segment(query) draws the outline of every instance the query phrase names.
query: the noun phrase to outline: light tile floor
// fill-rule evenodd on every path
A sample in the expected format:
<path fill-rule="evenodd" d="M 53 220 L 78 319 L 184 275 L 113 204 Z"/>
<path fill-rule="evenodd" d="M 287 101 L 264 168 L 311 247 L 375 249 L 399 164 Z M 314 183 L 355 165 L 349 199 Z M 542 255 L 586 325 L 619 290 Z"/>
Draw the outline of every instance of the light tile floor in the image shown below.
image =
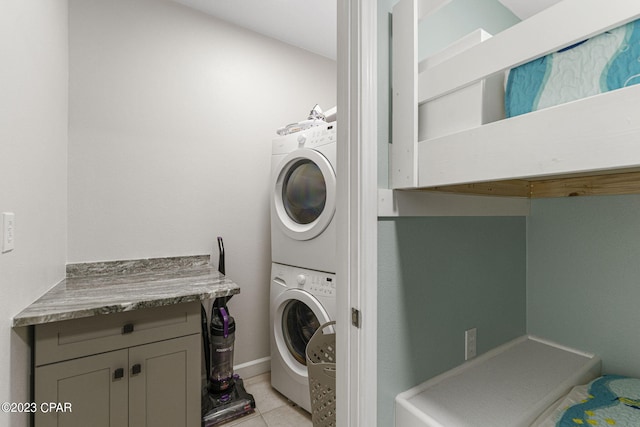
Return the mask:
<path fill-rule="evenodd" d="M 290 401 L 276 390 L 271 387 L 270 372 L 243 380 L 247 392 L 253 395 L 256 402 L 256 409 L 254 413 L 222 424 L 220 426 L 230 427 L 312 427 L 311 415 L 307 412 Z"/>

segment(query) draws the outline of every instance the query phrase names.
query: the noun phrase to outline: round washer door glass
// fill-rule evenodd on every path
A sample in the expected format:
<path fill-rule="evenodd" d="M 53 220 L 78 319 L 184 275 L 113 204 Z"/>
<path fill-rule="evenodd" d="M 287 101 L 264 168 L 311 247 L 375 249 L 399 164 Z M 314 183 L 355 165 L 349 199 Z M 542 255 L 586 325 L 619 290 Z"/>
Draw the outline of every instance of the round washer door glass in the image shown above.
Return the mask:
<path fill-rule="evenodd" d="M 302 159 L 293 164 L 288 171 L 283 181 L 282 192 L 282 199 L 283 205 L 288 216 L 295 222 L 299 224 L 308 224 L 316 220 L 322 213 L 326 204 L 327 186 L 322 172 L 316 164 L 308 159 Z"/>
<path fill-rule="evenodd" d="M 284 340 L 289 351 L 296 361 L 306 366 L 306 359 L 305 350 L 308 343 L 315 332 L 320 326 L 320 322 L 310 307 L 303 302 L 298 300 L 290 300 L 286 305 L 283 311 L 282 320 L 282 329 Z"/>

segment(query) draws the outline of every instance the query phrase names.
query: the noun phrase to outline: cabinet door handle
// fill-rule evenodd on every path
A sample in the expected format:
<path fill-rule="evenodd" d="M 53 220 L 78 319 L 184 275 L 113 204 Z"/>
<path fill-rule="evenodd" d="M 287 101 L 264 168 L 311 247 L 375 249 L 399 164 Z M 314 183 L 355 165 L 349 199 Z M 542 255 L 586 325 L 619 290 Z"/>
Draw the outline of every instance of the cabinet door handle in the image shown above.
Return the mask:
<path fill-rule="evenodd" d="M 124 376 L 124 370 L 123 368 L 119 368 L 114 371 L 114 380 L 123 378 Z"/>
<path fill-rule="evenodd" d="M 142 369 L 141 364 L 134 364 L 131 369 L 131 374 L 134 375 L 140 374 Z"/>
<path fill-rule="evenodd" d="M 122 334 L 129 334 L 133 332 L 134 330 L 134 325 L 133 323 L 129 323 L 124 325 L 122 330 Z"/>

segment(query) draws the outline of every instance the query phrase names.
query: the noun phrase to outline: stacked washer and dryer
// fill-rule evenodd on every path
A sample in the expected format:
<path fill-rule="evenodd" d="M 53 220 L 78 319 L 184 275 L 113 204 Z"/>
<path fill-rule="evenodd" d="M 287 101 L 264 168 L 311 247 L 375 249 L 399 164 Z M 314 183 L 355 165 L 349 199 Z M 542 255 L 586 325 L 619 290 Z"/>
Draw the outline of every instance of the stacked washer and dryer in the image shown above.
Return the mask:
<path fill-rule="evenodd" d="M 336 122 L 323 124 L 273 139 L 272 162 L 271 218 L 272 266 L 270 297 L 271 365 L 271 382 L 273 387 L 305 410 L 311 411 L 305 351 L 308 342 L 315 331 L 322 324 L 335 319 L 336 309 L 336 226 L 334 218 L 336 202 Z"/>

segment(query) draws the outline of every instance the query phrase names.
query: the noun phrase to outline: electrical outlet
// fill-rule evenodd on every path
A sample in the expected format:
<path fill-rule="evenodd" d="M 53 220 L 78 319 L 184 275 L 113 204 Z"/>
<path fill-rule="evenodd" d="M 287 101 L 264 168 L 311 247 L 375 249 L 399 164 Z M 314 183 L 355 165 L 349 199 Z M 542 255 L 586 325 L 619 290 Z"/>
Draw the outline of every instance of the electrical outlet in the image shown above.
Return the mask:
<path fill-rule="evenodd" d="M 477 339 L 477 329 L 473 328 L 465 331 L 465 360 L 471 359 L 475 357 L 477 353 L 476 349 Z"/>

